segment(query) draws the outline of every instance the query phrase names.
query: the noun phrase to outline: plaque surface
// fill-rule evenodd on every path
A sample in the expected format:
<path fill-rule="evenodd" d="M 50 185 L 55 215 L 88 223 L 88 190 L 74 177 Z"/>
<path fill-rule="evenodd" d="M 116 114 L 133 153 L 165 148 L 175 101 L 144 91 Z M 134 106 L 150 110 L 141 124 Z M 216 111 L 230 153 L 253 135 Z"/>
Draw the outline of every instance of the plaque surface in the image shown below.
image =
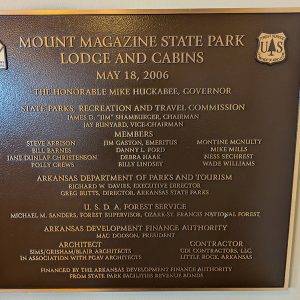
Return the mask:
<path fill-rule="evenodd" d="M 298 157 L 296 147 L 300 69 L 300 16 L 296 10 L 292 13 L 228 10 L 204 12 L 166 11 L 140 12 L 69 12 L 10 13 L 0 16 L 0 74 L 1 136 L 0 225 L 0 291 L 80 290 L 229 289 L 280 289 L 288 287 L 288 283 L 295 198 L 295 186 Z"/>

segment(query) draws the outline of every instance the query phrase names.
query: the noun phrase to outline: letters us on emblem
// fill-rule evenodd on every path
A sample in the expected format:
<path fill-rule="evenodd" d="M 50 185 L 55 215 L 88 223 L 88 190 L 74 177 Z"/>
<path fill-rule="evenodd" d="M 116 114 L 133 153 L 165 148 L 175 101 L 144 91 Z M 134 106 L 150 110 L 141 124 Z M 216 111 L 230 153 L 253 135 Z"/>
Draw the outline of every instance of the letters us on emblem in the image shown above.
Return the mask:
<path fill-rule="evenodd" d="M 282 32 L 280 33 L 261 33 L 258 38 L 258 46 L 257 55 L 256 57 L 259 62 L 268 64 L 270 65 L 284 61 L 286 58 L 286 52 L 285 47 L 286 35 Z"/>
<path fill-rule="evenodd" d="M 0 41 L 0 69 L 7 69 L 7 65 L 6 52 L 6 48 L 4 44 Z"/>

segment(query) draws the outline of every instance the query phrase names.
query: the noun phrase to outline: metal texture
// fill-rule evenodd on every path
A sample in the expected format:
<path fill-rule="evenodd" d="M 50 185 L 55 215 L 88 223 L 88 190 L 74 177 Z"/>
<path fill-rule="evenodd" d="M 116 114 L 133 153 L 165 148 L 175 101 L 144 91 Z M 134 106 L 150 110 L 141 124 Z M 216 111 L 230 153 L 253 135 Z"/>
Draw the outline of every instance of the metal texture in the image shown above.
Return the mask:
<path fill-rule="evenodd" d="M 43 291 L 125 291 L 164 290 L 279 290 L 288 288 L 293 234 L 299 154 L 298 102 L 300 55 L 300 8 L 284 9 L 160 10 L 58 11 L 0 11 L 0 40 L 5 47 L 6 68 L 0 69 L 1 138 L 0 227 L 0 292 Z M 116 43 L 114 47 L 93 46 L 86 48 L 78 46 L 79 37 L 115 36 L 157 36 L 172 36 L 203 35 L 203 45 L 148 46 L 130 47 Z M 69 242 L 99 242 L 98 251 L 115 251 L 125 255 L 117 260 L 99 259 L 84 259 L 51 261 L 47 260 L 37 261 L 37 257 L 50 257 L 50 250 L 70 250 L 72 246 L 58 246 Z M 78 53 L 91 54 L 108 52 L 112 61 L 120 54 L 145 53 L 146 62 L 110 63 L 71 63 Z M 55 89 L 97 89 L 128 88 L 128 95 L 55 95 Z M 104 193 L 101 181 L 87 179 L 89 174 L 132 175 L 132 180 L 118 181 L 118 188 L 108 188 L 109 180 L 103 181 L 108 192 L 128 190 L 128 194 L 113 196 Z M 152 181 L 161 185 L 162 195 L 136 194 L 132 185 L 143 177 L 159 176 Z M 109 226 L 129 227 L 124 232 L 130 233 L 133 226 L 141 226 L 140 234 L 126 238 L 103 237 Z M 143 115 L 151 115 L 152 123 L 132 126 L 128 120 L 114 128 L 116 115 Z M 75 36 L 74 44 L 69 47 L 41 44 L 42 37 Z M 160 233 L 174 233 L 173 237 L 145 237 L 150 231 L 153 235 L 161 230 L 149 229 L 154 225 L 166 225 L 174 228 Z M 184 88 L 224 88 L 221 93 L 185 94 Z M 134 88 L 171 89 L 164 94 L 132 95 Z M 150 140 L 164 141 L 173 140 L 175 144 L 159 147 L 145 147 Z M 119 272 L 109 271 L 97 280 L 95 268 L 124 268 Z M 116 141 L 141 141 L 142 147 L 115 146 Z M 169 188 L 168 184 L 199 183 L 198 188 Z M 211 246 L 215 241 L 239 241 L 241 246 Z M 200 271 L 200 267 L 233 268 L 229 271 Z M 208 176 L 215 173 L 217 179 L 196 181 L 195 174 Z M 240 154 L 226 166 L 222 157 L 231 154 Z M 122 212 L 124 217 L 104 217 L 105 212 Z M 148 272 L 128 271 L 128 267 L 161 270 Z M 90 212 L 103 214 L 98 218 L 77 217 Z M 224 217 L 204 217 L 207 212 L 222 212 Z M 168 209 L 155 211 L 154 204 L 170 204 Z M 145 205 L 131 211 L 124 209 L 125 204 Z M 154 114 L 170 123 L 158 126 Z M 132 157 L 117 151 L 137 150 Z M 203 142 L 213 139 L 220 141 L 210 147 Z M 82 246 L 75 249 L 95 252 L 95 248 Z M 73 184 L 97 184 L 80 188 L 69 186 Z M 137 167 L 150 159 L 154 166 Z M 179 215 L 182 211 L 186 213 L 198 213 L 198 217 Z M 138 151 L 155 151 L 150 158 Z M 191 246 L 197 240 L 210 246 Z M 142 106 L 144 111 L 132 112 L 131 108 Z M 171 55 L 180 51 L 179 62 Z M 162 62 L 156 60 L 167 54 L 169 58 Z M 250 142 L 245 145 L 234 144 L 239 140 Z M 186 209 L 171 208 L 186 203 Z M 66 269 L 85 268 L 76 273 Z M 196 119 L 178 119 L 184 117 L 193 115 Z M 175 180 L 175 173 L 186 179 Z M 115 105 L 114 110 L 107 111 L 108 105 Z M 220 179 L 220 174 L 228 175 L 227 180 Z M 218 144 L 225 139 L 233 144 Z M 66 176 L 59 180 L 53 180 L 54 176 Z M 105 125 L 99 115 L 107 117 Z M 134 211 L 139 217 L 127 216 Z M 246 218 L 241 213 L 253 213 Z M 68 225 L 68 233 L 61 230 Z M 200 54 L 190 61 L 195 52 Z M 170 106 L 168 111 L 160 105 Z M 187 268 L 179 272 L 175 268 Z M 66 216 L 54 217 L 55 213 Z M 205 105 L 215 105 L 213 109 Z"/>

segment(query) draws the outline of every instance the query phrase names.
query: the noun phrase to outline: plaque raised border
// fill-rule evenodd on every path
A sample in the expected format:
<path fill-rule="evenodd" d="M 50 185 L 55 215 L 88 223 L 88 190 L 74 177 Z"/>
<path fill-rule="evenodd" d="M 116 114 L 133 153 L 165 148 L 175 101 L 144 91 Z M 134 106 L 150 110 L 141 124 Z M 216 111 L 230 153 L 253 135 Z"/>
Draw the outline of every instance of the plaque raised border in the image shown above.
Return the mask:
<path fill-rule="evenodd" d="M 300 149 L 300 119 L 298 118 L 296 144 L 293 177 L 291 206 L 289 224 L 288 243 L 286 261 L 284 286 L 273 288 L 268 287 L 264 288 L 193 288 L 56 288 L 46 289 L 42 288 L 34 289 L 0 289 L 0 293 L 46 292 L 118 292 L 135 291 L 139 292 L 144 291 L 272 291 L 287 290 L 289 286 L 292 253 L 294 225 L 295 221 L 295 211 L 297 199 L 297 186 L 299 169 Z M 245 14 L 264 13 L 268 14 L 285 13 L 300 13 L 300 8 L 224 8 L 220 9 L 139 9 L 85 10 L 4 10 L 0 11 L 0 16 L 25 16 L 36 15 L 40 16 L 55 15 L 125 15 L 129 14 L 140 15 L 155 15 L 160 14 L 164 15 L 173 14 L 229 14 Z M 298 116 L 300 115 L 300 109 L 298 112 Z"/>

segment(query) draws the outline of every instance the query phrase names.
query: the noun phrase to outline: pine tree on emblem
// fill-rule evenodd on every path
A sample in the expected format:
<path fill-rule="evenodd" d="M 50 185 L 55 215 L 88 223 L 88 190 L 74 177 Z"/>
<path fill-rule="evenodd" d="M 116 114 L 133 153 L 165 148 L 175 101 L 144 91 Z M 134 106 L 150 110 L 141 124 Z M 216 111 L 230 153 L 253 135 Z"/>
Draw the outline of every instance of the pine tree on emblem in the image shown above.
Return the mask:
<path fill-rule="evenodd" d="M 273 38 L 272 37 L 268 50 L 268 52 L 272 52 L 268 55 L 271 56 L 273 56 L 273 51 L 275 51 L 276 50 L 275 45 Z"/>

